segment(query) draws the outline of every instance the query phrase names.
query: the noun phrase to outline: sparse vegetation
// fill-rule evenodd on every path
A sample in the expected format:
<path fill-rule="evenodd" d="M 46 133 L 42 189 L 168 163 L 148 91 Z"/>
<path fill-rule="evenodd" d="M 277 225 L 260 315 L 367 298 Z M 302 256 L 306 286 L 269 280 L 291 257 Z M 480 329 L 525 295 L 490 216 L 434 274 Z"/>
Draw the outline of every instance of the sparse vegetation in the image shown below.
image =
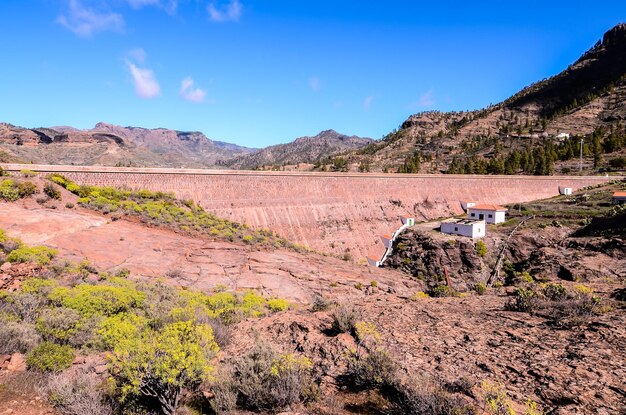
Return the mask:
<path fill-rule="evenodd" d="M 44 186 L 44 193 L 51 199 L 56 200 L 60 200 L 61 198 L 61 192 L 53 185 L 47 182 Z"/>
<path fill-rule="evenodd" d="M 591 289 L 582 285 L 578 285 L 569 290 L 560 284 L 548 283 L 546 284 L 534 284 L 517 288 L 512 299 L 506 305 L 507 310 L 526 312 L 543 316 L 551 320 L 559 326 L 570 326 L 582 324 L 598 311 L 601 301 L 599 297 L 595 295 Z"/>
<path fill-rule="evenodd" d="M 169 227 L 179 232 L 191 234 L 199 234 L 230 241 L 238 240 L 251 245 L 261 245 L 279 247 L 285 247 L 298 251 L 307 251 L 304 247 L 287 241 L 277 236 L 269 229 L 251 230 L 247 225 L 219 218 L 205 211 L 198 205 L 191 200 L 182 201 L 175 198 L 173 194 L 143 190 L 137 191 L 118 189 L 111 187 L 79 186 L 63 176 L 58 174 L 51 174 L 48 179 L 78 196 L 77 204 L 108 214 L 114 214 L 138 217 L 142 222 L 153 225 Z"/>
<path fill-rule="evenodd" d="M 485 257 L 488 251 L 487 250 L 486 244 L 481 240 L 478 240 L 476 244 L 476 250 L 477 254 L 481 257 Z"/>
<path fill-rule="evenodd" d="M 356 324 L 360 317 L 360 311 L 353 306 L 342 304 L 337 304 L 332 313 L 332 330 L 337 333 L 355 333 Z"/>

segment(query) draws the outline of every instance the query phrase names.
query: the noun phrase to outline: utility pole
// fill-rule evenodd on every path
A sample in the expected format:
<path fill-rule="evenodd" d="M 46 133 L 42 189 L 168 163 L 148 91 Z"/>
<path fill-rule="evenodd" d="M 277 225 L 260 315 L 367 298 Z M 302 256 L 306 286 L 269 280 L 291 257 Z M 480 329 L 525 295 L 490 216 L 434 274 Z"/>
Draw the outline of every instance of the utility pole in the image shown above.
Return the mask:
<path fill-rule="evenodd" d="M 580 144 L 580 158 L 579 167 L 579 171 L 582 175 L 583 157 L 583 143 L 584 139 L 582 138 L 581 137 Z"/>

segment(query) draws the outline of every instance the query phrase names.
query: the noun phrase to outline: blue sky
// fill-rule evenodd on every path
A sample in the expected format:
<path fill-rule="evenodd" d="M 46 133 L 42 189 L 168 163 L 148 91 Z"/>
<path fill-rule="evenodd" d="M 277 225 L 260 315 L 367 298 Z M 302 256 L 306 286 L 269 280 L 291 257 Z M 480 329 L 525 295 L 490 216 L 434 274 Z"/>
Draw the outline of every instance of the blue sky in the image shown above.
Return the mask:
<path fill-rule="evenodd" d="M 123 125 L 203 131 L 209 138 L 257 147 L 283 142 L 331 128 L 343 133 L 379 138 L 398 126 L 412 113 L 427 110 L 473 110 L 504 99 L 526 85 L 559 72 L 595 43 L 609 27 L 626 20 L 626 1 L 604 1 L 593 6 L 587 1 L 442 1 L 214 0 L 10 0 L 0 2 L 0 92 L 0 121 L 31 127 L 61 125 L 89 128 L 100 121 Z"/>

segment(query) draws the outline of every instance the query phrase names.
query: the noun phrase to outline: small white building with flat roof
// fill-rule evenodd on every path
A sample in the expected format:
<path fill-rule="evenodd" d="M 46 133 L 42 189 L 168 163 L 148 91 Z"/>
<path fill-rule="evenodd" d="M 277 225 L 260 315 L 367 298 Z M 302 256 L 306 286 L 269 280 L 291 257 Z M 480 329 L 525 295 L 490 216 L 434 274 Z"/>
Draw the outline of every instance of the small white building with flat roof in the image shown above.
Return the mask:
<path fill-rule="evenodd" d="M 406 215 L 400 216 L 401 222 L 403 225 L 412 226 L 415 224 L 415 220 L 414 217 Z"/>
<path fill-rule="evenodd" d="M 484 220 L 455 219 L 449 219 L 442 222 L 440 229 L 442 233 L 455 235 L 459 235 L 474 238 L 481 238 L 485 236 L 486 232 L 486 224 Z"/>
<path fill-rule="evenodd" d="M 559 194 L 562 195 L 572 195 L 573 189 L 570 187 L 565 187 L 559 186 Z"/>
<path fill-rule="evenodd" d="M 504 222 L 506 219 L 506 212 L 509 210 L 506 208 L 498 205 L 488 204 L 478 204 L 467 209 L 468 213 L 468 219 L 473 220 L 484 220 L 486 223 L 495 224 Z"/>

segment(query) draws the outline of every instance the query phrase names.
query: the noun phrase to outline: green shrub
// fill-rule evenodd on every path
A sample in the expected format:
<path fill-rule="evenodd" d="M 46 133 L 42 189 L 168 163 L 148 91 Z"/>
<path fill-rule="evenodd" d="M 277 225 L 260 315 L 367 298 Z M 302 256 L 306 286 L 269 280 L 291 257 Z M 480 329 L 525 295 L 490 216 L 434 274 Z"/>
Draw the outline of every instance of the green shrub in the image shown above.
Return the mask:
<path fill-rule="evenodd" d="M 115 345 L 110 356 L 109 369 L 120 400 L 124 402 L 135 397 L 155 397 L 160 407 L 160 412 L 166 414 L 176 413 L 182 388 L 192 388 L 209 379 L 213 368 L 211 362 L 219 349 L 214 340 L 211 327 L 207 324 L 198 324 L 188 321 L 168 324 L 156 330 L 145 328 L 138 328 L 137 335 L 124 338 Z"/>
<path fill-rule="evenodd" d="M 477 254 L 481 257 L 485 257 L 485 256 L 487 253 L 487 248 L 485 243 L 481 240 L 479 240 L 476 244 L 476 248 Z"/>
<path fill-rule="evenodd" d="M 440 285 L 435 285 L 430 288 L 427 293 L 431 297 L 458 297 L 460 294 L 455 290 L 451 288 L 444 284 L 438 284 Z"/>
<path fill-rule="evenodd" d="M 487 286 L 485 283 L 481 282 L 474 285 L 473 289 L 477 294 L 481 295 L 485 294 L 486 290 L 487 290 Z"/>
<path fill-rule="evenodd" d="M 67 344 L 74 334 L 77 332 L 80 320 L 80 316 L 78 312 L 68 308 L 58 307 L 44 310 L 41 316 L 37 319 L 36 326 L 37 331 L 42 335 L 45 340 L 63 344 Z"/>
<path fill-rule="evenodd" d="M 59 372 L 71 366 L 75 356 L 72 348 L 68 346 L 59 345 L 49 342 L 43 342 L 32 350 L 27 356 L 26 361 L 29 368 L 45 372 Z"/>
<path fill-rule="evenodd" d="M 72 288 L 60 287 L 54 289 L 50 294 L 49 298 L 54 302 L 68 308 L 78 311 L 82 316 L 87 317 L 95 315 L 109 316 L 120 313 L 127 312 L 142 305 L 145 299 L 145 293 L 138 291 L 132 283 L 124 283 L 119 280 L 99 285 L 81 284 Z"/>
<path fill-rule="evenodd" d="M 311 363 L 309 359 L 303 356 L 297 356 L 293 354 L 279 354 L 268 345 L 264 343 L 257 343 L 250 353 L 235 362 L 235 380 L 241 404 L 246 408 L 256 410 L 271 410 L 275 411 L 306 400 L 308 393 L 313 387 L 312 379 L 310 371 Z"/>
<path fill-rule="evenodd" d="M 34 177 L 38 174 L 36 172 L 31 170 L 24 169 L 19 172 L 25 177 Z"/>
<path fill-rule="evenodd" d="M 10 179 L 7 179 L 2 181 L 0 185 L 0 199 L 11 202 L 18 200 L 20 197 L 18 189 L 14 181 Z"/>
<path fill-rule="evenodd" d="M 24 198 L 35 194 L 39 192 L 38 188 L 34 183 L 27 181 L 23 182 L 18 183 L 17 188 L 18 193 L 20 198 Z"/>
<path fill-rule="evenodd" d="M 17 263 L 34 262 L 39 265 L 47 265 L 57 254 L 57 250 L 55 249 L 44 246 L 36 246 L 32 247 L 24 246 L 20 246 L 20 247 L 10 252 L 7 257 L 7 261 L 13 263 Z"/>
<path fill-rule="evenodd" d="M 396 376 L 397 366 L 387 351 L 380 347 L 377 347 L 372 350 L 359 356 L 355 356 L 349 361 L 348 368 L 348 373 L 352 378 L 355 385 L 361 388 L 370 389 L 391 384 Z"/>
<path fill-rule="evenodd" d="M 278 312 L 287 310 L 289 308 L 289 304 L 286 300 L 277 298 L 275 298 L 267 300 L 267 306 L 271 312 Z"/>
<path fill-rule="evenodd" d="M 50 183 L 46 183 L 44 186 L 44 192 L 50 199 L 59 200 L 61 199 L 61 193 L 54 185 Z"/>

